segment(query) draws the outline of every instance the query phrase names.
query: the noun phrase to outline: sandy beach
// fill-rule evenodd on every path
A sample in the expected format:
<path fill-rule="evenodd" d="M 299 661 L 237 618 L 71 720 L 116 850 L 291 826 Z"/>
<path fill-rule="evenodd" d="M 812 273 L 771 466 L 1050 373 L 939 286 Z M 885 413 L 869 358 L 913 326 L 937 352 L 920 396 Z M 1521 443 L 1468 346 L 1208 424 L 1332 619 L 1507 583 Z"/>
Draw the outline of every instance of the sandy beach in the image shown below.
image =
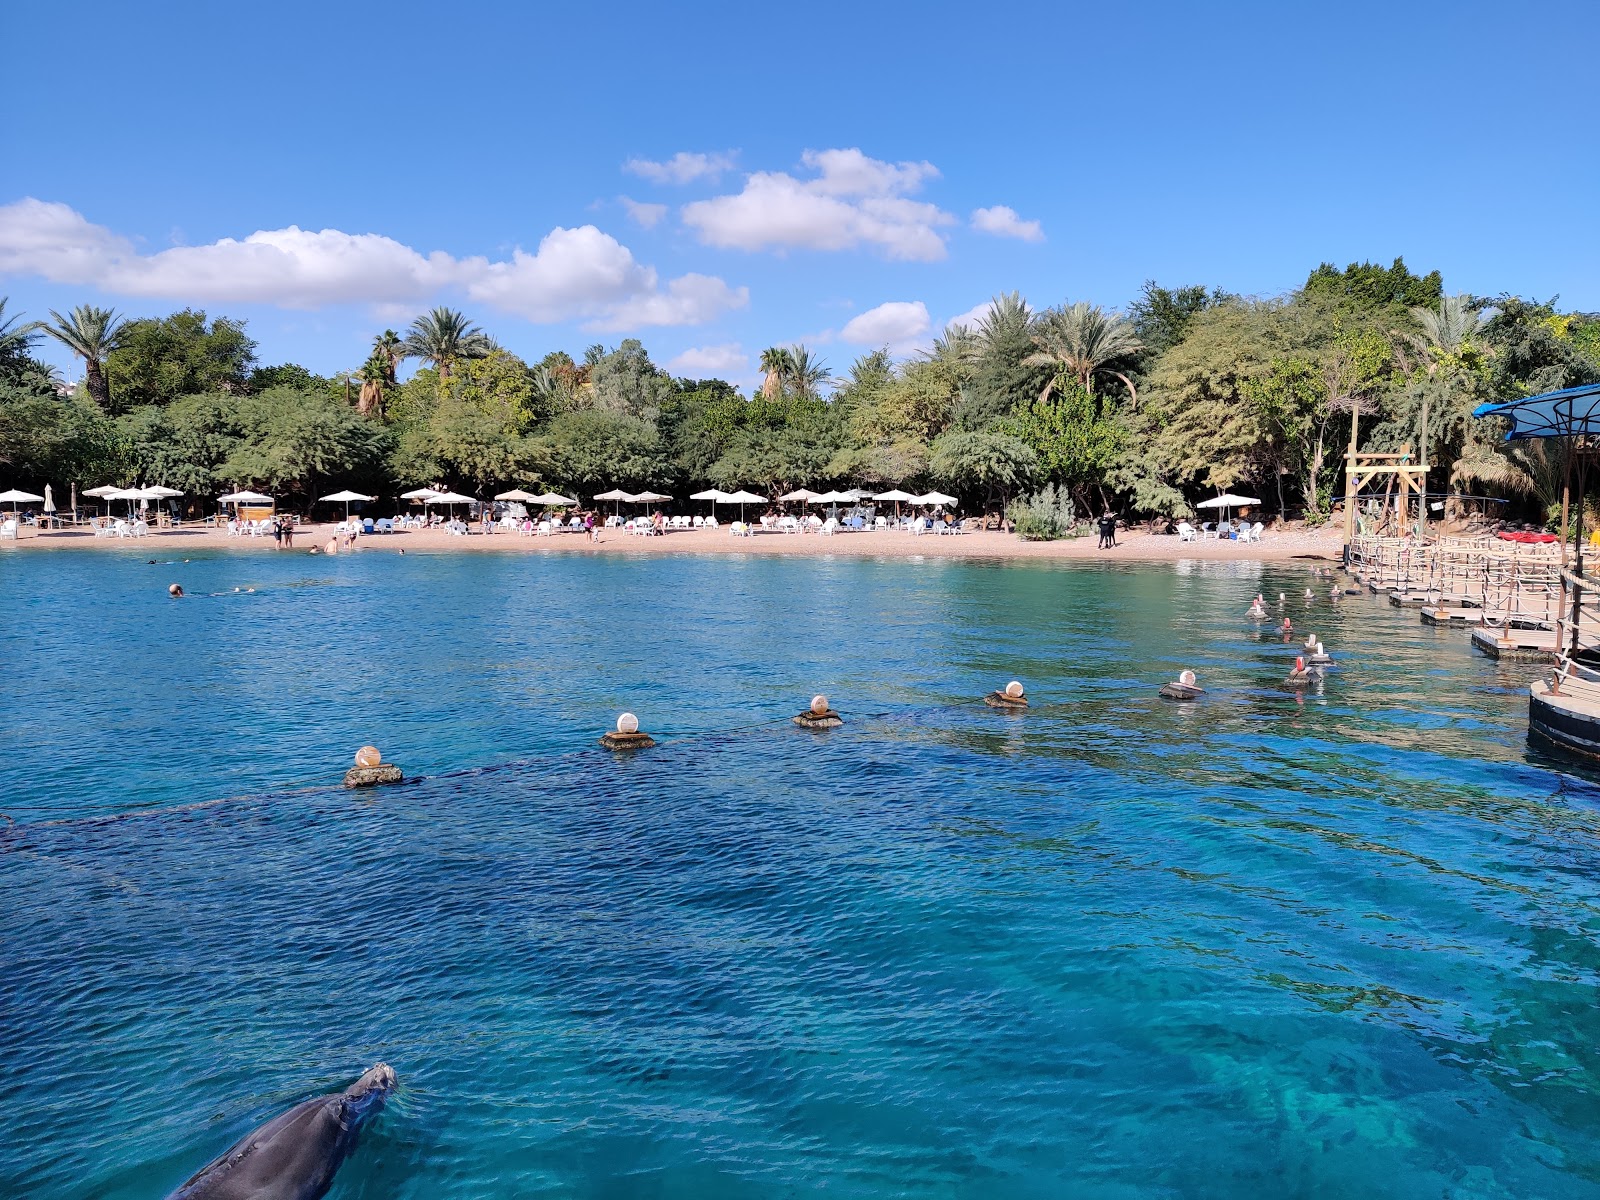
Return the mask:
<path fill-rule="evenodd" d="M 745 554 L 1017 560 L 1160 561 L 1284 561 L 1297 558 L 1340 559 L 1344 542 L 1338 529 L 1268 533 L 1260 543 L 1197 540 L 1188 543 L 1175 536 L 1121 530 L 1116 548 L 1101 550 L 1094 536 L 1051 542 L 1030 542 L 1001 531 L 914 535 L 898 531 L 843 532 L 830 536 L 759 531 L 748 537 L 735 537 L 726 525 L 716 529 L 674 530 L 660 536 L 640 537 L 620 529 L 606 529 L 597 545 L 579 531 L 541 537 L 503 531 L 454 535 L 435 529 L 367 535 L 358 538 L 353 551 L 341 546 L 340 553 L 453 552 L 632 554 Z M 298 527 L 292 551 L 279 550 L 270 537 L 231 537 L 223 530 L 200 526 L 154 531 L 142 538 L 96 538 L 88 529 L 24 530 L 15 542 L 0 542 L 0 549 L 37 550 L 90 548 L 167 557 L 197 550 L 308 554 L 335 538 L 333 523 Z"/>

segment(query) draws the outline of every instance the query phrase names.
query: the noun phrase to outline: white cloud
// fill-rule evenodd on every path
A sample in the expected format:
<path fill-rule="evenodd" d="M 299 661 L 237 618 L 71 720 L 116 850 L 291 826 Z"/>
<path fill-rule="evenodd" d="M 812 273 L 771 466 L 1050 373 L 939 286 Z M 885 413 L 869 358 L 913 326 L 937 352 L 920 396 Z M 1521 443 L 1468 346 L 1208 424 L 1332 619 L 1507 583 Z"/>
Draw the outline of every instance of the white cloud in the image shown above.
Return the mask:
<path fill-rule="evenodd" d="M 972 331 L 976 333 L 982 321 L 986 318 L 992 307 L 993 301 L 985 301 L 963 313 L 950 318 L 945 322 L 945 326 L 963 325 Z"/>
<path fill-rule="evenodd" d="M 732 152 L 708 153 L 679 152 L 670 159 L 660 162 L 639 158 L 628 159 L 623 169 L 653 182 L 665 184 L 685 184 L 701 178 L 715 179 L 734 166 L 735 156 Z"/>
<path fill-rule="evenodd" d="M 625 195 L 619 198 L 630 219 L 643 228 L 648 229 L 654 228 L 668 213 L 668 205 L 635 201 Z"/>
<path fill-rule="evenodd" d="M 839 336 L 844 342 L 867 346 L 888 346 L 892 352 L 901 353 L 918 345 L 925 339 L 931 324 L 927 308 L 923 302 L 894 301 L 881 304 L 856 316 L 843 327 Z"/>
<path fill-rule="evenodd" d="M 542 240 L 535 255 L 517 249 L 508 263 L 474 259 L 462 263 L 471 277 L 465 290 L 471 298 L 537 322 L 555 322 L 574 315 L 587 316 L 608 305 L 624 302 L 637 294 L 655 289 L 655 271 L 638 263 L 627 248 L 591 224 L 574 229 L 556 228 Z"/>
<path fill-rule="evenodd" d="M 891 164 L 866 157 L 859 149 L 807 151 L 802 159 L 819 177 L 804 181 L 782 172 L 758 172 L 747 176 L 742 192 L 689 203 L 683 210 L 684 223 L 696 230 L 702 242 L 714 246 L 747 250 L 799 248 L 838 251 L 865 244 L 876 247 L 892 260 L 935 261 L 946 257 L 945 237 L 939 230 L 956 222 L 954 217 L 933 204 L 906 198 L 939 172 L 928 162 Z"/>
<path fill-rule="evenodd" d="M 1001 205 L 975 209 L 971 216 L 972 228 L 998 236 L 1014 238 L 1030 242 L 1044 241 L 1042 226 L 1038 220 L 1023 220 L 1011 207 Z"/>
<path fill-rule="evenodd" d="M 827 195 L 856 196 L 909 193 L 918 191 L 925 180 L 939 178 L 940 172 L 928 161 L 893 164 L 868 157 L 858 148 L 802 152 L 802 163 L 819 172 L 820 178 L 813 183 L 815 190 Z"/>
<path fill-rule="evenodd" d="M 741 309 L 748 305 L 749 293 L 746 287 L 733 288 L 720 278 L 692 273 L 670 280 L 664 291 L 654 287 L 640 291 L 589 324 L 590 329 L 609 331 L 648 326 L 676 326 L 702 324 L 730 310 Z"/>
<path fill-rule="evenodd" d="M 119 256 L 133 253 L 131 243 L 88 221 L 65 204 L 28 198 L 0 207 L 0 275 L 40 275 L 59 283 L 84 284 L 96 281 L 102 273 L 105 263 Z"/>
<path fill-rule="evenodd" d="M 725 344 L 688 348 L 664 364 L 675 375 L 692 378 L 732 377 L 739 378 L 750 374 L 750 358 L 739 343 Z"/>
<path fill-rule="evenodd" d="M 0 275 L 36 275 L 56 283 L 89 284 L 109 293 L 205 303 L 260 303 L 287 308 L 314 309 L 333 304 L 366 303 L 391 314 L 400 306 L 431 300 L 442 292 L 459 292 L 476 301 L 541 324 L 580 319 L 604 329 L 700 323 L 748 303 L 748 291 L 707 275 L 687 274 L 662 285 L 654 268 L 638 262 L 628 248 L 593 225 L 551 230 L 532 255 L 519 248 L 503 262 L 480 257 L 458 259 L 440 250 L 425 254 L 382 235 L 303 230 L 295 226 L 141 255 L 130 241 L 91 223 L 66 205 L 28 198 L 0 207 Z"/>

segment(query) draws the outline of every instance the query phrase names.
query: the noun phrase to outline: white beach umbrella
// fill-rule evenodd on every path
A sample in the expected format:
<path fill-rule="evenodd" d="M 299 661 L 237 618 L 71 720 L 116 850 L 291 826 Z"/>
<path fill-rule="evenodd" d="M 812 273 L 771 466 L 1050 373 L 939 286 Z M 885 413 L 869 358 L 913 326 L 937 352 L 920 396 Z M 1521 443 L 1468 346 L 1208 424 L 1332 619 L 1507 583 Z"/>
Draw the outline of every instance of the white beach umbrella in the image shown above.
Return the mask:
<path fill-rule="evenodd" d="M 780 502 L 788 502 L 799 501 L 805 503 L 815 502 L 820 498 L 821 494 L 802 488 L 783 495 L 778 498 Z"/>
<path fill-rule="evenodd" d="M 648 504 L 668 502 L 673 498 L 670 496 L 650 491 L 645 491 L 635 495 L 634 499 L 639 502 Z"/>
<path fill-rule="evenodd" d="M 548 492 L 530 498 L 530 502 L 546 506 L 574 507 L 578 502 L 575 498 L 570 498 L 558 493 Z"/>
<path fill-rule="evenodd" d="M 891 489 L 891 490 L 873 495 L 872 499 L 880 501 L 891 501 L 898 502 L 915 500 L 915 496 L 900 489 Z"/>
<path fill-rule="evenodd" d="M 958 498 L 934 491 L 919 496 L 913 497 L 912 502 L 925 505 L 952 506 L 958 503 Z"/>
<path fill-rule="evenodd" d="M 53 494 L 51 485 L 47 484 L 44 490 L 43 505 L 43 511 L 47 513 L 54 513 L 58 510 L 53 498 Z"/>
<path fill-rule="evenodd" d="M 9 502 L 12 507 L 13 518 L 17 515 L 17 503 L 42 501 L 44 497 L 16 489 L 11 489 L 0 494 L 0 503 Z"/>
<path fill-rule="evenodd" d="M 767 498 L 746 490 L 743 490 L 726 495 L 725 503 L 737 503 L 740 507 L 740 520 L 743 521 L 744 517 L 743 509 L 746 504 L 765 503 Z"/>
<path fill-rule="evenodd" d="M 103 514 L 105 503 L 111 495 L 120 489 L 113 485 L 102 485 L 95 488 L 87 490 L 82 494 L 87 497 L 92 497 L 98 500 Z"/>
<path fill-rule="evenodd" d="M 502 502 L 542 503 L 541 498 L 521 489 L 512 489 L 512 490 L 494 495 L 494 500 Z"/>
<path fill-rule="evenodd" d="M 401 498 L 414 501 L 420 500 L 426 503 L 441 494 L 438 490 L 427 487 L 422 487 L 401 494 Z"/>
<path fill-rule="evenodd" d="M 1225 493 L 1197 504 L 1196 509 L 1222 509 L 1224 521 L 1228 518 L 1229 510 L 1235 507 L 1246 507 L 1261 504 L 1260 499 L 1229 493 Z"/>
<path fill-rule="evenodd" d="M 450 507 L 451 514 L 453 518 L 453 506 L 457 503 L 468 504 L 479 503 L 475 497 L 455 492 L 444 492 L 437 494 L 427 501 L 427 503 L 443 503 Z"/>
<path fill-rule="evenodd" d="M 345 507 L 345 516 L 347 524 L 349 519 L 349 504 L 353 501 L 365 502 L 374 500 L 375 497 L 355 492 L 351 490 L 343 490 L 320 498 L 321 502 L 342 502 Z"/>
<path fill-rule="evenodd" d="M 617 489 L 613 489 L 603 493 L 597 494 L 592 498 L 598 501 L 614 501 L 614 512 L 620 514 L 620 502 L 626 501 L 630 503 L 635 502 L 636 498 L 633 494 Z"/>
<path fill-rule="evenodd" d="M 242 490 L 218 496 L 218 505 L 232 504 L 236 507 L 241 504 L 275 504 L 274 498 L 261 493 L 248 490 Z"/>
<path fill-rule="evenodd" d="M 693 500 L 709 500 L 712 505 L 712 513 L 715 517 L 715 506 L 719 501 L 726 502 L 728 494 L 719 489 L 713 488 L 692 494 L 689 498 Z"/>

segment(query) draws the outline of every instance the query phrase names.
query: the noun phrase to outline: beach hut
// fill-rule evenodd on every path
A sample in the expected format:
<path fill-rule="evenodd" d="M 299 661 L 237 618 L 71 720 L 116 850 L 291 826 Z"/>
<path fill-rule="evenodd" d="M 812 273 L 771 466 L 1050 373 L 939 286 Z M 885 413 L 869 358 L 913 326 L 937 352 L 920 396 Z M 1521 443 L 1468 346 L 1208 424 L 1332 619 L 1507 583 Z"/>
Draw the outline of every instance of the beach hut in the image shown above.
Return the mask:
<path fill-rule="evenodd" d="M 236 515 L 244 519 L 252 519 L 247 512 L 240 509 L 240 505 L 266 505 L 271 506 L 275 504 L 274 498 L 268 495 L 248 490 L 242 490 L 218 497 L 218 505 L 233 504 L 236 510 Z"/>

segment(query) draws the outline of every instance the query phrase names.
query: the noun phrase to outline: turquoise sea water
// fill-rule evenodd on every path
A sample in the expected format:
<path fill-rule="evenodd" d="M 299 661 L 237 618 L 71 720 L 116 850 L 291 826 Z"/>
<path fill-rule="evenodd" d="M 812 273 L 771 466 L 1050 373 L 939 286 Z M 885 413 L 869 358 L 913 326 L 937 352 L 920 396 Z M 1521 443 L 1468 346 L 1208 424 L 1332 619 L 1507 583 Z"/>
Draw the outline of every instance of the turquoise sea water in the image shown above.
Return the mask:
<path fill-rule="evenodd" d="M 1527 669 L 1473 657 L 1464 639 L 1368 600 L 1303 605 L 1304 566 L 1055 567 L 759 558 L 224 554 L 156 567 L 139 551 L 0 555 L 0 812 L 0 1197 L 158 1198 L 256 1123 L 385 1059 L 402 1087 L 341 1173 L 334 1197 L 408 1197 L 1591 1197 L 1599 1194 L 1600 789 L 1524 743 Z M 1296 651 L 1242 615 L 1258 589 L 1328 643 L 1340 662 L 1320 689 L 1300 697 L 1277 687 Z M 355 747 L 371 740 L 419 782 L 358 795 L 336 787 Z M 592 743 L 622 707 L 662 739 L 654 751 L 616 758 Z M 827 692 L 849 723 L 823 735 L 787 723 L 816 690 Z M 1155 687 L 1189 665 L 1212 691 L 1192 707 L 1157 700 Z M 1030 712 L 996 713 L 978 699 L 1015 676 L 1028 683 Z"/>

